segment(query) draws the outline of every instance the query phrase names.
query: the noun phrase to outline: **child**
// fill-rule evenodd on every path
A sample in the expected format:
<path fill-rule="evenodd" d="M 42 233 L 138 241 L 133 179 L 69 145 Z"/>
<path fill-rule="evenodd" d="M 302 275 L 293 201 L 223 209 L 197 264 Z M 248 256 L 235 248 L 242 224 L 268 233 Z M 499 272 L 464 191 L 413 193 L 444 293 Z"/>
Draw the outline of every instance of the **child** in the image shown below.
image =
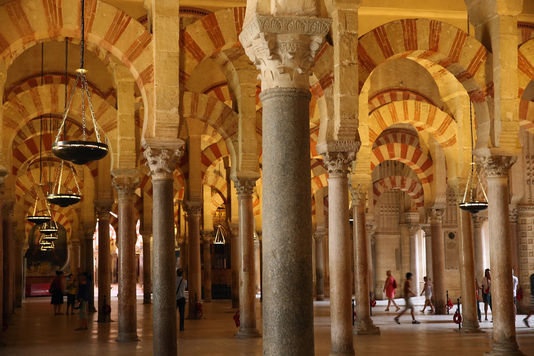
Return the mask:
<path fill-rule="evenodd" d="M 425 295 L 425 303 L 423 309 L 420 311 L 424 313 L 425 310 L 428 305 L 431 309 L 431 313 L 434 313 L 434 307 L 431 299 L 432 297 L 432 286 L 430 282 L 430 277 L 429 279 L 426 275 L 424 278 L 424 285 L 423 290 L 420 295 L 426 294 Z"/>
<path fill-rule="evenodd" d="M 404 283 L 404 288 L 403 290 L 405 298 L 405 307 L 394 319 L 394 321 L 398 324 L 400 324 L 399 318 L 409 309 L 411 309 L 412 324 L 420 324 L 420 322 L 415 319 L 414 311 L 414 307 L 411 301 L 411 297 L 415 296 L 411 288 L 411 285 L 412 273 L 408 272 L 406 275 L 406 280 Z"/>

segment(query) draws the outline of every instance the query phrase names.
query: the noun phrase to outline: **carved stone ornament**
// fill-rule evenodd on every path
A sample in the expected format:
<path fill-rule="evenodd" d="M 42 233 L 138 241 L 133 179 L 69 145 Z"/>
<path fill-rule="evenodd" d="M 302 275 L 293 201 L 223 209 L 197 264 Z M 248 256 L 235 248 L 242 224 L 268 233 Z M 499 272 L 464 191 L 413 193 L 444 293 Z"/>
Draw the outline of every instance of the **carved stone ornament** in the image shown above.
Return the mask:
<path fill-rule="evenodd" d="M 517 158 L 516 156 L 486 156 L 477 158 L 478 163 L 484 168 L 487 177 L 508 177 L 510 167 L 516 162 Z"/>
<path fill-rule="evenodd" d="M 349 186 L 349 188 L 351 196 L 353 203 L 353 207 L 359 206 L 361 205 L 365 206 L 367 195 L 367 189 L 362 186 L 359 185 L 356 187 Z"/>
<path fill-rule="evenodd" d="M 110 200 L 105 200 L 100 201 L 95 201 L 95 210 L 99 220 L 109 220 L 110 218 L 110 212 L 112 208 L 113 202 Z"/>
<path fill-rule="evenodd" d="M 255 18 L 244 28 L 239 37 L 247 55 L 260 71 L 262 91 L 273 88 L 292 88 L 309 89 L 309 78 L 316 54 L 323 44 L 325 36 L 330 29 L 331 19 L 312 17 L 276 17 L 257 14 Z"/>
<path fill-rule="evenodd" d="M 184 152 L 184 144 L 173 148 L 161 146 L 161 147 L 143 142 L 144 154 L 153 180 L 164 179 L 173 179 L 173 172 Z"/>
<path fill-rule="evenodd" d="M 184 205 L 184 209 L 189 217 L 190 214 L 191 216 L 196 215 L 200 215 L 202 210 L 202 201 L 192 200 L 188 200 L 190 201 L 185 201 Z"/>
<path fill-rule="evenodd" d="M 481 228 L 481 227 L 485 220 L 487 220 L 487 217 L 482 215 L 477 214 L 473 214 L 472 216 L 473 226 L 475 228 Z"/>
<path fill-rule="evenodd" d="M 255 185 L 255 183 L 256 179 L 236 178 L 232 178 L 237 193 L 239 197 L 249 197 L 252 195 Z"/>
<path fill-rule="evenodd" d="M 429 209 L 429 211 L 430 219 L 431 223 L 435 223 L 439 224 L 442 222 L 443 212 L 444 214 L 444 209 L 443 209 L 431 208 L 433 209 Z"/>
<path fill-rule="evenodd" d="M 422 226 L 421 224 L 421 229 L 424 231 L 425 235 L 425 237 L 430 237 L 431 235 L 431 226 L 427 224 L 423 224 Z"/>
<path fill-rule="evenodd" d="M 117 191 L 119 200 L 127 198 L 133 197 L 135 190 L 139 184 L 139 175 L 123 175 L 119 174 L 119 175 L 114 176 L 112 183 L 114 187 Z"/>
<path fill-rule="evenodd" d="M 326 237 L 327 233 L 325 229 L 316 229 L 313 233 L 312 237 L 313 237 L 314 240 L 319 241 Z"/>
<path fill-rule="evenodd" d="M 349 166 L 352 161 L 354 161 L 356 154 L 355 152 L 327 152 L 323 154 L 324 160 L 324 164 L 328 171 L 330 177 L 346 177 L 349 172 Z"/>
<path fill-rule="evenodd" d="M 421 226 L 416 224 L 410 224 L 408 227 L 410 237 L 413 238 L 414 238 L 416 233 L 421 229 Z"/>

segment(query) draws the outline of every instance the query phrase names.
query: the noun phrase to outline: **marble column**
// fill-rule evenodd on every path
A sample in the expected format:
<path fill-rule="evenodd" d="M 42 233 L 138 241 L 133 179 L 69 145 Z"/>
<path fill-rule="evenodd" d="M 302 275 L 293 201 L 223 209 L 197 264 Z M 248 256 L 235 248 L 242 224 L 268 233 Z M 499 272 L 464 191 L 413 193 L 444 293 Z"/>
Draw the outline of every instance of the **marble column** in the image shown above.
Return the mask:
<path fill-rule="evenodd" d="M 350 282 L 352 278 L 351 249 L 350 243 L 348 211 L 349 207 L 348 196 L 348 182 L 349 164 L 354 160 L 356 149 L 352 152 L 323 152 L 324 162 L 329 174 L 328 181 L 328 202 L 329 206 L 328 223 L 329 247 L 330 289 L 331 348 L 330 355 L 354 355 L 352 331 L 352 286 Z"/>
<path fill-rule="evenodd" d="M 202 283 L 204 291 L 204 297 L 203 302 L 211 302 L 212 298 L 212 289 L 211 268 L 212 270 L 211 263 L 211 246 L 213 238 L 213 232 L 209 231 L 202 234 L 203 240 L 203 254 L 204 266 L 202 279 Z"/>
<path fill-rule="evenodd" d="M 144 155 L 147 160 L 152 180 L 153 192 L 153 259 L 159 263 L 153 263 L 153 308 L 153 355 L 177 355 L 176 309 L 176 270 L 173 199 L 174 195 L 173 186 L 173 172 L 177 165 L 180 158 L 183 154 L 183 140 L 144 139 L 143 146 L 145 148 Z"/>
<path fill-rule="evenodd" d="M 511 209 L 510 210 L 509 215 L 510 231 L 511 259 L 511 264 L 516 276 L 520 276 L 519 263 L 519 255 L 518 242 L 519 238 L 518 227 L 518 218 L 519 214 L 517 206 Z"/>
<path fill-rule="evenodd" d="M 365 229 L 366 227 L 367 250 L 368 271 L 369 285 L 369 289 L 370 295 L 374 295 L 376 277 L 374 271 L 373 248 L 374 243 L 375 243 L 374 239 L 374 235 L 376 230 L 376 227 L 372 218 L 366 217 L 366 222 Z"/>
<path fill-rule="evenodd" d="M 138 171 L 134 169 L 128 170 L 112 170 L 113 180 L 113 185 L 118 194 L 118 235 L 119 269 L 118 281 L 119 289 L 118 318 L 118 334 L 117 341 L 122 342 L 137 341 L 137 321 L 136 306 L 137 302 L 136 293 L 136 270 L 136 261 L 135 246 L 137 238 L 136 231 L 136 223 L 134 215 L 134 202 L 135 190 L 139 183 L 139 175 Z"/>
<path fill-rule="evenodd" d="M 367 236 L 365 217 L 365 210 L 367 189 L 357 188 L 351 188 L 353 206 L 354 250 L 354 264 L 356 315 L 356 323 L 354 333 L 360 335 L 375 335 L 380 334 L 380 330 L 373 322 L 370 316 L 370 306 L 369 259 L 369 252 L 368 248 L 369 240 Z"/>
<path fill-rule="evenodd" d="M 426 276 L 431 278 L 433 284 L 432 262 L 432 246 L 431 233 L 431 229 L 429 224 L 425 224 L 421 226 L 424 233 L 425 251 Z"/>
<path fill-rule="evenodd" d="M 316 284 L 316 300 L 320 301 L 324 300 L 325 294 L 324 271 L 324 247 L 323 249 L 324 238 L 326 234 L 324 227 L 316 229 L 313 235 L 315 242 L 316 260 L 315 264 Z"/>
<path fill-rule="evenodd" d="M 489 156 L 479 159 L 486 173 L 489 205 L 488 210 L 490 254 L 492 285 L 491 289 L 493 324 L 493 345 L 489 355 L 522 355 L 516 340 L 514 307 L 512 289 L 511 253 L 509 223 L 509 189 L 508 185 L 509 179 L 509 169 L 515 163 L 516 157 L 508 156 Z"/>
<path fill-rule="evenodd" d="M 255 266 L 256 282 L 256 294 L 260 293 L 261 296 L 261 240 L 260 235 L 256 235 L 254 239 L 255 257 L 255 262 L 256 268 Z"/>
<path fill-rule="evenodd" d="M 187 213 L 188 228 L 189 246 L 188 254 L 189 258 L 188 279 L 188 286 L 189 296 L 188 305 L 189 310 L 188 317 L 190 319 L 198 319 L 196 311 L 196 304 L 201 302 L 201 271 L 200 248 L 200 223 L 202 207 L 202 201 L 186 201 L 185 205 L 185 209 Z"/>
<path fill-rule="evenodd" d="M 256 178 L 244 178 L 238 177 L 234 179 L 234 183 L 238 197 L 239 225 L 239 243 L 241 250 L 239 254 L 240 258 L 239 278 L 240 282 L 239 295 L 240 329 L 235 336 L 239 338 L 248 338 L 259 337 L 260 335 L 256 326 L 255 299 L 255 274 L 254 251 L 254 220 L 252 200 L 252 195 L 255 184 Z"/>
<path fill-rule="evenodd" d="M 14 264 L 13 253 L 13 241 L 14 243 L 13 234 L 14 231 L 13 226 L 13 213 L 14 201 L 3 202 L 3 232 L 4 236 L 3 241 L 3 311 L 4 324 L 9 321 L 14 310 L 13 306 L 14 296 L 13 284 L 14 280 L 14 273 L 13 268 Z"/>
<path fill-rule="evenodd" d="M 479 327 L 475 292 L 476 286 L 475 281 L 474 248 L 471 226 L 471 214 L 465 210 L 458 209 L 459 229 L 460 236 L 459 251 L 459 264 L 461 281 L 462 309 L 462 332 L 480 332 Z M 461 193 L 464 189 L 460 189 Z"/>
<path fill-rule="evenodd" d="M 408 229 L 409 233 L 410 247 L 410 271 L 413 275 L 413 290 L 418 296 L 420 292 L 420 282 L 422 279 L 419 274 L 419 270 L 418 257 L 419 254 L 417 240 L 417 234 L 420 229 L 420 225 L 411 222 Z"/>
<path fill-rule="evenodd" d="M 24 264 L 23 266 L 24 258 L 23 254 L 24 238 L 24 230 L 22 230 L 17 232 L 17 236 L 15 242 L 15 250 L 14 254 L 15 264 L 15 270 L 14 279 L 15 277 L 14 286 L 15 290 L 14 297 L 14 304 L 16 308 L 20 308 L 22 305 L 22 301 L 24 298 Z"/>
<path fill-rule="evenodd" d="M 81 258 L 81 254 L 80 241 L 77 236 L 75 239 L 73 236 L 73 238 L 70 243 L 71 243 L 71 250 L 70 265 L 71 271 L 74 275 L 75 274 L 79 273 L 81 266 L 80 267 Z"/>
<path fill-rule="evenodd" d="M 262 130 L 263 134 L 263 197 L 262 201 L 263 221 L 262 225 L 263 241 L 263 297 L 263 354 L 268 355 L 314 355 L 313 305 L 311 197 L 309 111 L 310 94 L 309 79 L 314 58 L 330 28 L 330 20 L 311 17 L 276 17 L 256 14 L 240 34 L 240 40 L 246 53 L 260 70 L 263 110 Z"/>
<path fill-rule="evenodd" d="M 445 270 L 444 249 L 442 225 L 443 209 L 431 209 L 430 215 L 431 235 L 432 241 L 431 245 L 432 249 L 432 261 L 433 283 L 433 294 L 435 310 L 435 314 L 442 315 L 446 314 L 446 301 L 445 278 Z"/>
<path fill-rule="evenodd" d="M 143 247 L 143 304 L 151 304 L 152 283 L 151 278 L 151 233 L 146 231 L 142 231 Z"/>
<path fill-rule="evenodd" d="M 84 249 L 84 271 L 89 275 L 90 281 L 88 307 L 88 311 L 93 313 L 97 311 L 96 310 L 94 300 L 94 283 L 95 279 L 94 266 L 94 251 L 93 247 L 94 243 L 94 239 L 95 227 L 94 223 L 87 223 L 82 225 L 82 229 Z"/>
<path fill-rule="evenodd" d="M 484 276 L 484 249 L 483 244 L 482 225 L 485 219 L 485 217 L 479 214 L 472 214 L 473 237 L 474 243 L 475 267 L 475 275 L 477 279 L 479 286 Z"/>
<path fill-rule="evenodd" d="M 112 206 L 112 201 L 96 201 L 95 205 L 98 221 L 98 276 L 98 306 L 97 310 L 98 316 L 97 322 L 111 322 L 111 315 L 104 310 L 111 305 L 111 262 L 110 239 L 109 227 L 110 217 L 110 213 Z"/>
<path fill-rule="evenodd" d="M 231 287 L 232 309 L 239 309 L 239 283 L 240 247 L 239 232 L 238 227 L 231 223 L 230 229 L 231 243 L 231 270 L 232 276 Z"/>

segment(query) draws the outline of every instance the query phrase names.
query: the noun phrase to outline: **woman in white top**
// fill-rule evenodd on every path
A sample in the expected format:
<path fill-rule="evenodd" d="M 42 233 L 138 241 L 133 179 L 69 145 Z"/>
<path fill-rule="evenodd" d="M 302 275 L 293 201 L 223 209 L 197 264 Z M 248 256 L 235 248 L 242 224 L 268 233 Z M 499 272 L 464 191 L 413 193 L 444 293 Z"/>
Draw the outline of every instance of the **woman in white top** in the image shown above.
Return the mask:
<path fill-rule="evenodd" d="M 432 297 L 432 286 L 430 282 L 430 278 L 426 276 L 424 278 L 424 286 L 422 291 L 420 295 L 426 294 L 425 295 L 425 303 L 423 309 L 420 311 L 424 313 L 425 310 L 428 305 L 431 309 L 431 313 L 434 313 L 434 307 L 431 299 Z"/>

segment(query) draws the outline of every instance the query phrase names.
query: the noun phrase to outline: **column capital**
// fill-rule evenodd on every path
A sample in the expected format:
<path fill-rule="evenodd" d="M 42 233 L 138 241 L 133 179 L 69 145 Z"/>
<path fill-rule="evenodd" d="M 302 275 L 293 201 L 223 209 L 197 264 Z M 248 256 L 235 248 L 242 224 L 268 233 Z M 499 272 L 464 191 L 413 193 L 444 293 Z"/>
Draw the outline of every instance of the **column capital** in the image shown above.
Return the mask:
<path fill-rule="evenodd" d="M 94 202 L 94 205 L 97 216 L 100 219 L 106 219 L 106 217 L 109 221 L 109 213 L 110 213 L 112 209 L 113 201 L 111 200 L 99 200 Z"/>
<path fill-rule="evenodd" d="M 128 170 L 114 170 L 111 172 L 113 177 L 112 183 L 114 187 L 117 191 L 119 196 L 119 199 L 129 197 L 134 195 L 135 190 L 139 184 L 140 179 L 139 175 L 139 171 L 135 169 L 130 169 Z"/>
<path fill-rule="evenodd" d="M 511 206 L 509 210 L 509 219 L 511 223 L 516 223 L 518 222 L 519 214 L 519 210 L 517 206 Z"/>
<path fill-rule="evenodd" d="M 317 229 L 313 232 L 313 236 L 312 234 L 314 240 L 319 241 L 323 239 L 327 234 L 326 230 L 323 228 L 319 228 L 321 229 Z"/>
<path fill-rule="evenodd" d="M 365 205 L 368 191 L 366 187 L 359 185 L 355 187 L 349 186 L 349 191 L 350 191 L 353 204 L 353 208 L 354 207 L 361 205 Z"/>
<path fill-rule="evenodd" d="M 430 217 L 430 223 L 436 223 L 441 224 L 444 211 L 444 209 L 442 208 L 433 208 L 429 209 L 428 213 Z"/>
<path fill-rule="evenodd" d="M 183 156 L 185 146 L 184 141 L 179 139 L 171 140 L 166 140 L 154 138 L 150 139 L 145 139 L 143 142 L 144 154 L 153 180 L 173 180 L 173 172 L 182 156 Z"/>
<path fill-rule="evenodd" d="M 431 237 L 431 228 L 430 224 L 423 224 L 422 223 L 421 228 L 424 232 L 425 233 L 425 237 Z"/>
<path fill-rule="evenodd" d="M 411 223 L 408 225 L 409 235 L 410 233 L 410 238 L 414 237 L 417 232 L 421 229 L 421 226 L 418 224 Z"/>
<path fill-rule="evenodd" d="M 356 155 L 356 151 L 351 151 L 347 152 L 326 152 L 322 153 L 323 158 L 324 162 L 324 166 L 326 167 L 331 178 L 336 177 L 346 177 L 349 173 L 349 167 L 351 163 L 355 159 Z"/>
<path fill-rule="evenodd" d="M 510 167 L 516 162 L 517 158 L 516 156 L 502 156 L 495 155 L 491 156 L 485 156 L 477 158 L 478 163 L 483 167 L 486 173 L 487 177 L 501 178 L 508 177 Z"/>
<path fill-rule="evenodd" d="M 85 240 L 92 240 L 95 230 L 95 224 L 86 223 L 82 223 L 80 226 L 80 229 L 82 234 L 82 238 Z"/>
<path fill-rule="evenodd" d="M 202 239 L 205 243 L 210 243 L 210 245 L 213 241 L 214 237 L 213 231 L 204 231 L 201 233 Z"/>
<path fill-rule="evenodd" d="M 199 215 L 201 214 L 203 202 L 200 200 L 188 200 L 184 202 L 184 209 L 189 217 L 190 214 L 191 215 Z"/>
<path fill-rule="evenodd" d="M 314 17 L 286 17 L 257 14 L 242 31 L 239 38 L 247 55 L 260 71 L 262 91 L 273 88 L 295 88 L 309 90 L 309 78 L 316 54 L 324 42 L 324 38 L 330 29 L 331 19 Z"/>
<path fill-rule="evenodd" d="M 478 214 L 472 214 L 473 227 L 476 228 L 480 228 L 483 223 L 486 219 L 486 217 L 477 213 Z"/>
<path fill-rule="evenodd" d="M 2 209 L 4 216 L 9 218 L 13 218 L 14 214 L 14 210 L 15 200 L 10 200 L 12 199 L 2 202 Z"/>
<path fill-rule="evenodd" d="M 252 195 L 256 182 L 256 178 L 250 178 L 232 177 L 236 191 L 239 197 L 247 197 Z"/>

